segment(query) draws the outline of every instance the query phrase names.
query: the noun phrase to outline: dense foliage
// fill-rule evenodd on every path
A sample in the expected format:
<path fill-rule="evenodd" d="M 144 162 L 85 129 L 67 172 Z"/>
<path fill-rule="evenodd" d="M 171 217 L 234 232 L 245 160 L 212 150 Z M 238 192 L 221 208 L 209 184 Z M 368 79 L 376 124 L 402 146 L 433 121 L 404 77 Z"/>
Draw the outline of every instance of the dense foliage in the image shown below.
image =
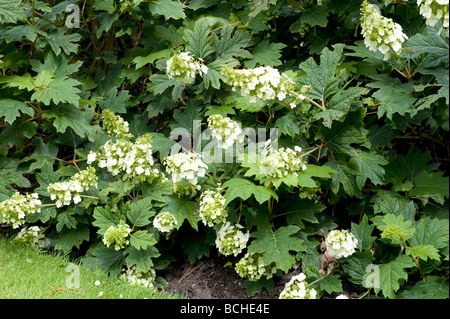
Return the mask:
<path fill-rule="evenodd" d="M 0 221 L 11 224 L 19 241 L 66 253 L 82 252 L 86 265 L 97 265 L 114 275 L 122 274 L 133 282 L 152 286 L 159 271 L 185 254 L 191 263 L 220 253 L 233 261 L 239 275 L 247 278 L 245 287 L 250 296 L 273 288 L 274 278 L 299 266 L 298 274 L 289 282 L 281 298 L 316 298 L 343 290 L 343 283 L 367 297 L 400 298 L 448 298 L 449 230 L 449 182 L 448 171 L 449 89 L 448 0 L 371 1 L 303 0 L 0 0 Z M 156 284 L 164 285 L 163 279 L 157 277 Z"/>

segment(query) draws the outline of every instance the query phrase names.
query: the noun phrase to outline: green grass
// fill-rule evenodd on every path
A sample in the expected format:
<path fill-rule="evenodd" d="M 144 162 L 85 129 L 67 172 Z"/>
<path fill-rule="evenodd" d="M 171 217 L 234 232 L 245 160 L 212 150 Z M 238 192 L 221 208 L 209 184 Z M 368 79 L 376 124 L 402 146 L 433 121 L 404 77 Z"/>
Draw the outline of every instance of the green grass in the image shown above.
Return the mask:
<path fill-rule="evenodd" d="M 127 282 L 118 278 L 109 277 L 106 273 L 98 269 L 94 270 L 71 262 L 65 257 L 52 255 L 31 247 L 26 247 L 16 244 L 12 244 L 8 239 L 0 239 L 0 299 L 118 299 L 122 298 L 127 299 L 176 299 L 182 297 L 144 287 L 133 287 Z M 75 277 L 79 278 L 79 286 L 76 282 Z M 101 283 L 95 286 L 96 281 Z"/>

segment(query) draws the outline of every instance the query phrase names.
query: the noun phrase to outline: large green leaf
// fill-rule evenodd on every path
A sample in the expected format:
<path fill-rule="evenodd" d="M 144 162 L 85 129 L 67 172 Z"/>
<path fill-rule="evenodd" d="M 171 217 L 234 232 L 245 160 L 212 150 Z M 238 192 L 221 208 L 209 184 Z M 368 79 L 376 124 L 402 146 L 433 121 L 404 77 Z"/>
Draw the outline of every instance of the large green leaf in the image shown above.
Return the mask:
<path fill-rule="evenodd" d="M 226 182 L 221 186 L 224 188 L 228 188 L 224 196 L 226 200 L 225 205 L 228 205 L 233 199 L 237 198 L 241 198 L 242 200 L 246 200 L 254 195 L 256 200 L 261 204 L 268 200 L 272 196 L 278 200 L 277 194 L 273 191 L 263 186 L 258 186 L 248 180 L 239 178 L 232 178 Z"/>
<path fill-rule="evenodd" d="M 82 39 L 81 35 L 77 33 L 69 34 L 64 34 L 64 28 L 58 28 L 58 32 L 54 33 L 50 36 L 43 38 L 44 45 L 39 44 L 42 48 L 45 44 L 49 44 L 54 53 L 58 56 L 63 52 L 67 55 L 69 55 L 72 53 L 77 53 L 79 45 L 75 43 L 78 42 Z"/>
<path fill-rule="evenodd" d="M 407 241 L 409 245 L 413 246 L 430 245 L 434 247 L 439 249 L 443 248 L 448 247 L 449 241 L 449 219 L 444 219 L 440 220 L 440 219 L 428 217 L 422 217 L 415 225 L 415 231 L 411 238 Z"/>
<path fill-rule="evenodd" d="M 321 5 L 313 5 L 313 6 L 304 11 L 301 16 L 300 21 L 303 24 L 307 24 L 311 26 L 315 26 L 326 27 L 328 23 L 328 18 L 329 11 L 325 6 Z"/>
<path fill-rule="evenodd" d="M 421 259 L 426 261 L 428 258 L 440 261 L 440 255 L 439 257 L 438 249 L 431 245 L 418 245 L 420 246 L 408 247 L 406 249 L 406 254 L 409 254 L 416 258 L 418 257 Z"/>
<path fill-rule="evenodd" d="M 357 285 L 363 285 L 363 279 L 365 275 L 367 275 L 369 269 L 368 266 L 373 264 L 373 256 L 371 250 L 366 250 L 363 252 L 358 251 L 346 258 L 346 262 L 342 266 L 345 273 L 349 275 L 351 282 Z M 353 228 L 352 231 L 353 234 Z"/>
<path fill-rule="evenodd" d="M 149 4 L 150 11 L 154 14 L 163 15 L 166 20 L 171 19 L 185 19 L 186 17 L 184 11 L 185 5 L 179 1 L 169 0 L 152 0 Z"/>
<path fill-rule="evenodd" d="M 375 225 L 369 225 L 369 221 L 368 216 L 364 215 L 359 224 L 351 223 L 351 232 L 355 237 L 358 240 L 357 247 L 361 252 L 369 248 L 372 243 L 376 240 L 376 237 L 371 236 L 373 231 L 375 227 Z"/>
<path fill-rule="evenodd" d="M 403 83 L 397 78 L 393 78 L 386 74 L 382 74 L 374 77 L 374 80 L 366 85 L 377 90 L 373 93 L 373 97 L 380 103 L 377 113 L 379 118 L 385 115 L 390 119 L 392 119 L 394 114 L 404 115 L 410 113 L 414 110 L 413 106 L 416 100 L 412 93 L 414 90 L 413 83 Z"/>
<path fill-rule="evenodd" d="M 375 279 L 374 291 L 377 295 L 381 291 L 385 297 L 391 299 L 395 298 L 395 293 L 400 287 L 400 280 L 408 280 L 408 274 L 405 270 L 405 268 L 410 268 L 415 266 L 415 265 L 411 258 L 408 256 L 401 254 L 395 259 L 385 264 L 378 265 L 378 275 Z M 363 282 L 370 282 L 368 276 L 375 275 L 368 271 L 363 277 Z"/>
<path fill-rule="evenodd" d="M 113 226 L 117 226 L 120 220 L 120 216 L 118 215 L 113 213 L 109 208 L 105 207 L 97 206 L 94 210 L 93 216 L 95 220 L 91 223 L 100 229 L 96 232 L 101 235 L 103 235 L 107 231 L 109 227 Z"/>
<path fill-rule="evenodd" d="M 262 230 L 251 233 L 251 237 L 255 238 L 248 248 L 248 252 L 262 252 L 264 263 L 268 265 L 274 262 L 277 267 L 286 272 L 290 269 L 295 262 L 295 257 L 289 251 L 293 251 L 297 252 L 303 249 L 302 244 L 302 240 L 293 236 L 301 229 L 293 225 L 289 226 L 281 227 L 274 232 L 271 230 Z"/>
<path fill-rule="evenodd" d="M 136 202 L 132 202 L 129 210 L 127 213 L 127 219 L 131 222 L 133 226 L 142 227 L 147 225 L 151 223 L 150 218 L 154 216 L 156 212 L 152 210 L 151 199 L 147 198 L 144 198 Z"/>
<path fill-rule="evenodd" d="M 146 249 L 142 249 L 138 250 L 134 246 L 130 246 L 126 248 L 125 253 L 128 254 L 125 260 L 128 267 L 131 267 L 135 265 L 138 271 L 147 272 L 149 268 L 154 266 L 152 258 L 156 258 L 161 255 L 155 247 L 151 246 Z"/>
<path fill-rule="evenodd" d="M 321 280 L 319 282 L 320 289 L 325 291 L 330 294 L 334 292 L 341 292 L 343 291 L 342 282 L 339 278 L 341 276 L 337 275 L 330 274 L 326 276 Z"/>
<path fill-rule="evenodd" d="M 58 171 L 53 171 L 53 169 L 52 164 L 48 161 L 44 161 L 41 167 L 40 168 L 40 172 L 36 172 L 36 179 L 40 186 L 36 188 L 35 191 L 37 193 L 41 196 L 45 196 L 50 197 L 50 193 L 47 190 L 49 184 L 57 182 L 61 176 L 61 173 Z"/>
<path fill-rule="evenodd" d="M 166 211 L 172 214 L 176 218 L 177 222 L 176 229 L 178 229 L 183 225 L 184 220 L 188 220 L 191 226 L 196 230 L 198 230 L 198 220 L 196 217 L 196 212 L 198 207 L 197 203 L 192 201 L 188 201 L 184 199 L 172 196 L 164 196 L 165 200 L 165 205 L 162 211 Z"/>
<path fill-rule="evenodd" d="M 53 124 L 58 132 L 64 133 L 69 126 L 81 137 L 87 137 L 90 141 L 94 141 L 96 136 L 96 132 L 101 128 L 98 126 L 91 126 L 90 121 L 93 116 L 93 109 L 89 109 L 85 111 L 82 111 L 72 106 L 68 105 L 64 105 L 54 110 L 52 110 L 45 113 L 45 117 L 50 119 L 54 118 Z"/>
<path fill-rule="evenodd" d="M 384 177 L 385 171 L 382 166 L 388 164 L 388 161 L 381 155 L 377 154 L 374 152 L 368 152 L 356 150 L 353 155 L 349 162 L 351 164 L 358 168 L 361 175 L 361 180 L 356 179 L 360 185 L 364 185 L 367 179 L 370 179 L 373 184 L 377 185 L 384 184 Z"/>
<path fill-rule="evenodd" d="M 251 58 L 252 56 L 244 47 L 248 46 L 251 38 L 251 34 L 247 32 L 242 30 L 238 30 L 231 36 L 232 29 L 226 27 L 222 29 L 220 36 L 217 36 L 214 32 L 214 41 L 213 45 L 217 53 L 217 57 L 221 59 L 225 60 L 236 57 Z"/>
<path fill-rule="evenodd" d="M 80 97 L 78 94 L 82 92 L 76 87 L 82 84 L 78 81 L 73 79 L 52 79 L 45 82 L 44 85 L 35 88 L 36 92 L 32 95 L 31 99 L 34 101 L 41 102 L 48 106 L 52 102 L 56 104 L 65 102 L 77 107 L 79 106 Z"/>
<path fill-rule="evenodd" d="M 21 113 L 26 114 L 30 116 L 34 116 L 34 111 L 31 107 L 24 103 L 16 100 L 8 99 L 1 99 L 0 102 L 0 118 L 4 117 L 5 121 L 8 123 L 12 124 L 15 120 L 15 119 L 21 115 Z"/>
<path fill-rule="evenodd" d="M 439 203 L 444 203 L 445 199 L 449 197 L 449 177 L 443 177 L 444 172 L 434 172 L 429 174 L 424 170 L 415 177 L 415 184 L 414 188 L 410 191 L 409 195 L 417 198 L 421 200 L 424 205 L 428 203 L 429 199 L 433 199 L 435 201 Z"/>
<path fill-rule="evenodd" d="M 196 58 L 204 59 L 210 55 L 215 51 L 212 46 L 213 40 L 212 36 L 210 34 L 210 28 L 208 24 L 205 19 L 199 19 L 195 24 L 192 30 L 191 29 L 187 29 L 184 34 L 184 38 L 186 45 L 186 51 L 189 52 Z"/>
<path fill-rule="evenodd" d="M 152 246 L 156 244 L 158 242 L 154 239 L 153 235 L 144 230 L 140 230 L 130 234 L 130 245 L 134 247 L 138 250 L 145 249 L 147 249 L 148 246 Z"/>
<path fill-rule="evenodd" d="M 355 176 L 359 174 L 358 170 L 354 167 L 352 167 L 349 163 L 342 161 L 329 161 L 325 165 L 337 172 L 332 176 L 331 186 L 331 190 L 337 195 L 339 191 L 342 184 L 343 189 L 348 195 L 352 196 L 361 197 L 362 195 L 361 190 L 356 181 Z"/>
<path fill-rule="evenodd" d="M 90 235 L 89 227 L 85 225 L 80 226 L 74 229 L 65 229 L 59 234 L 60 235 L 54 249 L 61 250 L 66 253 L 72 251 L 73 247 L 80 248 L 80 245 L 85 241 L 89 241 Z"/>
<path fill-rule="evenodd" d="M 121 274 L 126 256 L 122 250 L 118 251 L 111 247 L 108 248 L 104 246 L 98 246 L 90 251 L 90 256 L 89 256 L 83 260 L 83 264 L 93 269 L 98 268 L 102 269 L 108 272 L 113 276 L 117 276 Z"/>
<path fill-rule="evenodd" d="M 430 68 L 435 67 L 442 63 L 449 63 L 449 44 L 442 38 L 438 35 L 434 27 L 427 27 L 424 34 L 418 33 L 413 36 L 404 43 L 404 47 L 413 50 L 412 56 L 417 57 L 425 52 L 429 53 L 424 63 L 424 66 Z"/>
<path fill-rule="evenodd" d="M 0 23 L 16 23 L 19 21 L 25 21 L 27 18 L 25 12 L 22 8 L 22 1 L 20 0 L 12 0 L 8 1 L 1 1 L 0 4 Z"/>
<path fill-rule="evenodd" d="M 257 65 L 262 66 L 267 66 L 274 67 L 282 64 L 280 59 L 281 55 L 280 51 L 287 46 L 282 43 L 272 43 L 267 40 L 263 40 L 258 44 L 252 52 L 253 59 L 245 61 L 245 66 L 248 68 L 253 68 Z"/>
<path fill-rule="evenodd" d="M 106 93 L 105 99 L 99 99 L 98 103 L 102 110 L 108 109 L 112 112 L 117 113 L 127 113 L 127 108 L 129 104 L 128 102 L 130 98 L 129 92 L 126 90 L 121 91 L 119 94 L 117 88 L 113 88 Z"/>
<path fill-rule="evenodd" d="M 422 280 L 418 281 L 413 287 L 406 287 L 406 289 L 397 295 L 398 298 L 411 300 L 416 299 L 449 299 L 449 288 L 448 279 L 444 276 L 427 276 Z"/>
<path fill-rule="evenodd" d="M 342 55 L 343 49 L 343 45 L 335 45 L 333 52 L 326 48 L 322 51 L 320 58 L 320 64 L 318 65 L 312 57 L 303 62 L 299 66 L 300 69 L 307 73 L 307 77 L 300 80 L 301 84 L 308 85 L 312 85 L 312 89 L 308 92 L 308 96 L 324 101 L 327 97 L 336 92 L 339 82 L 335 76 L 336 70 Z"/>
<path fill-rule="evenodd" d="M 294 224 L 302 228 L 306 227 L 305 226 L 304 222 L 319 223 L 318 218 L 314 215 L 323 211 L 327 207 L 319 202 L 314 202 L 308 199 L 296 199 L 296 200 L 288 204 L 285 210 L 286 216 L 286 220 L 288 224 Z"/>

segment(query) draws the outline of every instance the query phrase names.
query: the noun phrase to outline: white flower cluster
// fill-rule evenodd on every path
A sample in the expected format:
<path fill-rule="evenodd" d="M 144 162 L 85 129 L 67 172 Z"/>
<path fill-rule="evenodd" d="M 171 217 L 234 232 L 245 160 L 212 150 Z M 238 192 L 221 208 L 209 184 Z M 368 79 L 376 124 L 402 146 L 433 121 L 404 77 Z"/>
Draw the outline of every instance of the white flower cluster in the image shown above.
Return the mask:
<path fill-rule="evenodd" d="M 240 142 L 243 141 L 242 129 L 240 123 L 234 121 L 227 117 L 223 117 L 219 114 L 215 114 L 208 117 L 207 121 L 208 125 L 211 130 L 212 137 L 216 139 L 219 143 L 219 147 L 226 149 L 233 145 L 236 141 Z"/>
<path fill-rule="evenodd" d="M 219 191 L 215 192 L 211 190 L 206 190 L 201 194 L 200 204 L 199 215 L 204 225 L 212 227 L 216 224 L 218 224 L 226 221 L 226 217 L 228 216 L 227 212 L 225 208 L 225 199 L 223 195 Z"/>
<path fill-rule="evenodd" d="M 226 256 L 231 255 L 237 256 L 246 246 L 249 239 L 249 232 L 245 233 L 245 234 L 241 231 L 244 227 L 238 224 L 234 225 L 231 225 L 230 222 L 226 222 L 220 229 L 217 234 L 215 243 L 220 253 Z"/>
<path fill-rule="evenodd" d="M 172 181 L 174 184 L 174 191 L 183 195 L 187 194 L 191 194 L 196 191 L 200 189 L 200 185 L 197 185 L 199 177 L 204 177 L 206 172 L 207 166 L 201 159 L 200 156 L 194 153 L 178 153 L 173 155 L 167 156 L 164 161 L 164 164 L 167 168 L 168 173 L 170 173 L 172 177 Z M 184 178 L 189 182 L 189 185 L 185 185 L 181 183 Z"/>
<path fill-rule="evenodd" d="M 155 218 L 153 222 L 154 227 L 158 229 L 161 232 L 165 232 L 169 233 L 178 223 L 176 219 L 171 213 L 167 212 L 160 212 Z"/>
<path fill-rule="evenodd" d="M 448 29 L 449 25 L 449 0 L 417 0 L 417 4 L 419 7 L 420 13 L 426 20 L 426 24 L 430 26 L 434 26 L 439 20 L 443 20 L 443 27 Z"/>
<path fill-rule="evenodd" d="M 354 253 L 357 246 L 358 241 L 352 233 L 347 230 L 332 230 L 325 239 L 325 243 L 327 248 L 328 253 L 338 259 L 343 257 L 347 257 Z"/>
<path fill-rule="evenodd" d="M 267 280 L 268 279 L 272 278 L 274 273 L 277 271 L 277 268 L 271 265 L 265 265 L 262 254 L 256 253 L 246 253 L 244 257 L 240 259 L 238 263 L 236 263 L 235 269 L 238 275 L 251 281 L 255 281 L 259 280 L 262 276 L 266 276 Z"/>
<path fill-rule="evenodd" d="M 365 45 L 372 51 L 376 52 L 378 50 L 385 55 L 383 60 L 387 60 L 389 56 L 389 51 L 399 52 L 402 47 L 402 43 L 408 38 L 402 31 L 402 27 L 391 19 L 383 16 L 378 12 L 374 5 L 370 4 L 365 0 L 362 5 L 362 33 Z"/>
<path fill-rule="evenodd" d="M 48 185 L 47 190 L 51 195 L 51 199 L 56 201 L 56 207 L 61 207 L 66 205 L 70 205 L 72 200 L 76 204 L 82 201 L 80 194 L 82 192 L 93 187 L 97 187 L 97 180 L 96 171 L 94 167 L 90 166 L 88 168 L 77 173 L 70 178 L 69 181 L 59 182 Z"/>
<path fill-rule="evenodd" d="M 275 149 L 270 145 L 264 149 L 261 153 L 260 160 L 260 173 L 267 176 L 272 177 L 283 177 L 289 175 L 293 175 L 297 176 L 299 171 L 308 169 L 306 165 L 302 160 L 300 156 L 301 151 L 302 151 L 301 147 L 297 146 L 293 150 L 289 148 L 285 148 Z"/>
<path fill-rule="evenodd" d="M 121 219 L 118 226 L 110 226 L 104 234 L 103 237 L 103 242 L 108 248 L 114 243 L 114 249 L 119 250 L 124 248 L 129 245 L 129 241 L 127 238 L 131 232 L 131 228 Z"/>
<path fill-rule="evenodd" d="M 196 74 L 200 74 L 202 76 L 208 72 L 207 66 L 200 62 L 195 60 L 188 52 L 183 52 L 179 54 L 172 56 L 167 62 L 167 74 L 170 79 L 178 79 L 186 83 L 190 83 L 194 82 Z"/>
<path fill-rule="evenodd" d="M 151 136 L 146 134 L 136 139 L 135 143 L 125 139 L 120 139 L 115 142 L 109 141 L 102 146 L 98 152 L 91 151 L 88 157 L 88 164 L 98 161 L 99 168 L 106 168 L 111 174 L 115 176 L 121 173 L 125 173 L 142 180 L 152 179 L 161 173 L 156 168 L 152 168 L 154 161 L 152 154 Z"/>
<path fill-rule="evenodd" d="M 139 271 L 134 265 L 123 272 L 121 276 L 122 279 L 128 281 L 131 285 L 136 287 L 139 286 L 150 288 L 154 287 L 156 277 L 156 273 L 154 269 L 152 268 L 151 268 L 146 272 Z"/>
<path fill-rule="evenodd" d="M 307 288 L 309 284 L 305 281 L 306 277 L 305 274 L 301 273 L 299 275 L 293 276 L 289 282 L 285 286 L 283 290 L 280 294 L 280 299 L 317 299 L 317 291 L 313 288 Z"/>
<path fill-rule="evenodd" d="M 21 230 L 17 235 L 12 241 L 13 242 L 20 243 L 28 246 L 37 247 L 43 248 L 49 244 L 49 240 L 45 238 L 43 229 L 42 229 L 38 226 L 32 226 L 30 227 L 26 227 L 21 229 Z"/>
<path fill-rule="evenodd" d="M 21 225 L 25 223 L 25 219 L 26 215 L 35 213 L 40 212 L 40 208 L 41 202 L 38 198 L 38 194 L 34 193 L 25 195 L 21 195 L 18 191 L 8 199 L 0 203 L 0 221 L 10 223 L 13 228 L 17 228 Z"/>
<path fill-rule="evenodd" d="M 119 138 L 131 138 L 133 135 L 129 133 L 129 124 L 121 116 L 113 114 L 110 110 L 106 109 L 102 111 L 103 127 L 109 135 L 115 136 Z"/>
<path fill-rule="evenodd" d="M 258 67 L 251 69 L 234 70 L 225 66 L 222 73 L 226 76 L 226 80 L 231 87 L 232 85 L 232 90 L 240 89 L 241 94 L 247 98 L 251 102 L 255 102 L 258 98 L 262 100 L 272 100 L 276 98 L 280 101 L 282 101 L 289 95 L 289 91 L 293 89 L 293 81 L 284 74 L 280 74 L 278 70 L 268 66 L 264 67 Z"/>

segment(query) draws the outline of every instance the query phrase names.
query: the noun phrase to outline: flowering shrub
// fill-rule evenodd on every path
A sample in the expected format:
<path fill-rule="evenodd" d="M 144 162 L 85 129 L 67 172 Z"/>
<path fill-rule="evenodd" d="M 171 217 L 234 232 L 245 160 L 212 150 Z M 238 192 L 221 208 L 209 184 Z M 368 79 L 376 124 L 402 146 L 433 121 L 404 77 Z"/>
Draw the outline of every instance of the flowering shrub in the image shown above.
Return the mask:
<path fill-rule="evenodd" d="M 171 260 L 183 252 L 192 264 L 203 258 L 222 255 L 231 262 L 250 296 L 272 287 L 282 274 L 294 275 L 279 297 L 311 299 L 334 294 L 344 294 L 343 287 L 351 287 L 360 297 L 407 298 L 448 298 L 448 131 L 449 109 L 448 0 L 386 1 L 229 0 L 191 1 L 161 0 L 86 0 L 81 10 L 66 11 L 67 1 L 29 0 L 0 1 L 0 222 L 12 227 L 14 240 L 47 250 L 81 254 L 86 265 L 101 268 L 132 283 L 158 288 L 165 281 L 158 277 Z"/>

